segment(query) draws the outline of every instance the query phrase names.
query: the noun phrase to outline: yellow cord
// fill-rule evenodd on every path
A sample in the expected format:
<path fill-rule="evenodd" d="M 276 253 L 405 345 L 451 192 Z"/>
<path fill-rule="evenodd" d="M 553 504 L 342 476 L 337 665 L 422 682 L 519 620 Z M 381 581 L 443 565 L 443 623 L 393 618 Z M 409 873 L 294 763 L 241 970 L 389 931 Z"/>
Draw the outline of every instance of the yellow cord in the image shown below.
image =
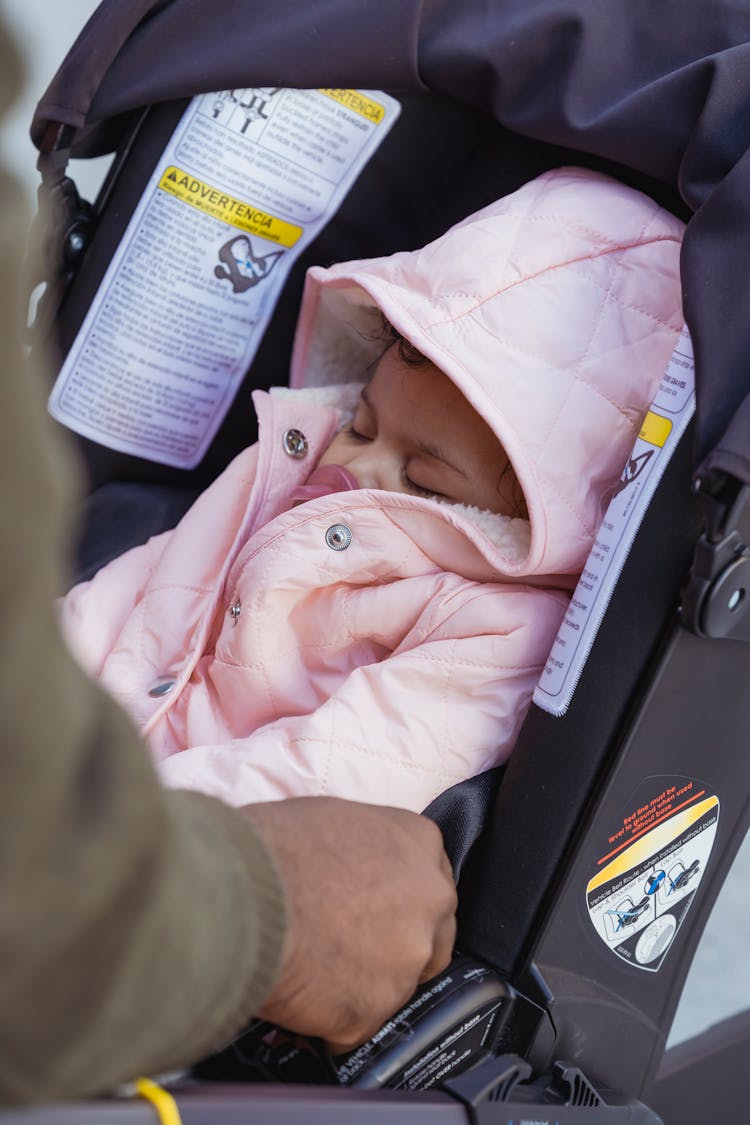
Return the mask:
<path fill-rule="evenodd" d="M 140 1078 L 135 1081 L 135 1086 L 138 1096 L 148 1101 L 153 1105 L 161 1125 L 182 1125 L 181 1116 L 176 1101 L 169 1092 L 148 1078 Z"/>

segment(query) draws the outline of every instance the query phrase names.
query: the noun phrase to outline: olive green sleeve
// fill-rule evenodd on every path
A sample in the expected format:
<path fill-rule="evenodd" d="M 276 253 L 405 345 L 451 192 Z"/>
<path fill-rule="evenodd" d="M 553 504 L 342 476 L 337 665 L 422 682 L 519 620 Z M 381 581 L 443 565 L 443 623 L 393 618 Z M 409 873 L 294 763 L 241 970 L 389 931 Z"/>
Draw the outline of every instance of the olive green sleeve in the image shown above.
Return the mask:
<path fill-rule="evenodd" d="M 283 936 L 284 908 L 280 885 L 266 852 L 241 813 L 199 794 L 167 793 L 158 783 L 144 745 L 123 713 L 86 678 L 68 655 L 57 629 L 53 600 L 65 584 L 65 547 L 76 482 L 71 452 L 45 414 L 41 382 L 27 371 L 19 336 L 21 300 L 20 259 L 26 220 L 18 188 L 0 173 L 0 328 L 4 352 L 0 385 L 0 524 L 3 535 L 0 573 L 0 1103 L 44 1100 L 98 1092 L 140 1073 L 152 1073 L 189 1063 L 227 1040 L 257 1008 L 275 979 Z M 0 28 L 0 111 L 6 107 L 18 68 Z"/>

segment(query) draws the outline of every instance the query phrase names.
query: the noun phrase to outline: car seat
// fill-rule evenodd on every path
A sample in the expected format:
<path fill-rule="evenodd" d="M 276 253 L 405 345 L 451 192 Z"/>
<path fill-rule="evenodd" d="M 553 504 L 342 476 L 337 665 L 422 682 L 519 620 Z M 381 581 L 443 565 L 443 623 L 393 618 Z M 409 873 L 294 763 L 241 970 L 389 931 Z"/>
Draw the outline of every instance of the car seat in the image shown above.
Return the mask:
<path fill-rule="evenodd" d="M 685 309 L 695 351 L 698 396 L 696 418 L 676 447 L 634 540 L 564 718 L 533 706 L 502 780 L 495 771 L 444 795 L 431 811 L 444 829 L 460 878 L 461 1001 L 448 1016 L 437 1015 L 423 1053 L 470 1020 L 473 1000 L 500 1013 L 469 1069 L 453 1068 L 428 1090 L 188 1084 L 175 1092 L 185 1120 L 375 1120 L 387 1114 L 428 1121 L 559 1121 L 698 1122 L 718 1104 L 730 1120 L 744 1099 L 739 1062 L 750 1044 L 750 1019 L 743 1017 L 665 1056 L 666 1036 L 695 946 L 750 819 L 750 769 L 741 754 L 748 718 L 747 513 L 750 437 L 750 293 L 742 281 L 750 240 L 750 81 L 748 16 L 731 3 L 664 5 L 657 11 L 636 2 L 617 14 L 573 0 L 563 5 L 397 0 L 378 4 L 328 0 L 302 13 L 292 2 L 225 0 L 219 12 L 205 0 L 104 0 L 68 56 L 34 118 L 45 208 L 53 210 L 37 336 L 67 355 L 169 136 L 196 94 L 286 88 L 388 92 L 401 106 L 398 118 L 332 217 L 292 266 L 250 368 L 204 459 L 189 472 L 80 439 L 93 493 L 85 533 L 85 569 L 130 544 L 102 537 L 101 512 L 125 503 L 140 538 L 155 530 L 140 519 L 169 522 L 254 434 L 247 431 L 246 404 L 251 388 L 277 382 L 287 363 L 303 274 L 308 265 L 421 245 L 466 214 L 550 167 L 574 161 L 609 171 L 652 195 L 689 222 L 683 252 Z M 115 151 L 114 164 L 93 209 L 81 200 L 66 172 L 69 158 Z M 77 1120 L 146 1119 L 143 1107 L 99 1104 L 73 1107 Z M 616 857 L 643 837 L 653 843 L 630 880 Z M 9 1120 L 63 1121 L 68 1109 L 8 1115 Z M 674 831 L 654 844 L 660 824 Z"/>

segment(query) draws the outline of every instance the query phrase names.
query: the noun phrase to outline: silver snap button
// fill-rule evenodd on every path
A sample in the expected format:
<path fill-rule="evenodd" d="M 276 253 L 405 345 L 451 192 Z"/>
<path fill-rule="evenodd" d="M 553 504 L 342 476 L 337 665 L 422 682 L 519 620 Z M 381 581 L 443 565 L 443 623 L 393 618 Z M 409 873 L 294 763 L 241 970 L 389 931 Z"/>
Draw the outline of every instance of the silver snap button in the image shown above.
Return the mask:
<path fill-rule="evenodd" d="M 175 685 L 175 680 L 164 680 L 157 683 L 148 691 L 148 695 L 153 698 L 160 698 L 165 696 L 171 692 Z"/>
<path fill-rule="evenodd" d="M 284 450 L 289 456 L 299 459 L 306 455 L 308 448 L 308 443 L 306 437 L 300 430 L 292 428 L 288 430 L 284 433 L 282 441 Z"/>
<path fill-rule="evenodd" d="M 349 527 L 343 524 L 334 524 L 325 532 L 325 540 L 330 549 L 337 551 L 342 551 L 349 547 L 352 541 L 352 533 Z"/>
<path fill-rule="evenodd" d="M 234 624 L 236 624 L 241 614 L 241 603 L 239 599 L 233 603 L 228 612 Z"/>

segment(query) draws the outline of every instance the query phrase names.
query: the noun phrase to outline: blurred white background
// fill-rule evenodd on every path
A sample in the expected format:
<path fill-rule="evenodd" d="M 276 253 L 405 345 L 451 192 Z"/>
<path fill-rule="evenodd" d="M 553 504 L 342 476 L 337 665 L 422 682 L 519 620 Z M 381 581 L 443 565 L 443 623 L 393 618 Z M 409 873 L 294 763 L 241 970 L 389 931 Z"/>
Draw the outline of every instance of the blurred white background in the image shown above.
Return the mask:
<path fill-rule="evenodd" d="M 747 955 L 746 933 L 750 925 L 750 840 L 746 840 L 732 874 L 724 888 L 693 964 L 687 986 L 672 1029 L 671 1043 L 687 1038 L 734 1011 L 750 1006 L 750 959 Z M 26 184 L 32 203 L 36 187 L 35 152 L 27 134 L 34 107 L 79 31 L 97 5 L 97 0 L 0 0 L 0 9 L 15 35 L 26 62 L 26 88 L 0 132 L 0 150 L 4 160 L 14 168 Z M 103 173 L 101 161 L 94 161 L 91 169 L 79 162 L 73 175 L 82 193 L 91 199 Z"/>
<path fill-rule="evenodd" d="M 67 51 L 86 21 L 97 6 L 99 0 L 0 0 L 0 10 L 22 53 L 26 70 L 26 82 L 23 92 L 0 130 L 0 151 L 5 162 L 11 166 L 26 184 L 32 198 L 36 190 L 35 151 L 27 134 L 34 108 Z M 100 180 L 102 166 L 100 162 L 94 170 L 82 173 L 86 182 L 79 185 L 84 194 Z"/>

